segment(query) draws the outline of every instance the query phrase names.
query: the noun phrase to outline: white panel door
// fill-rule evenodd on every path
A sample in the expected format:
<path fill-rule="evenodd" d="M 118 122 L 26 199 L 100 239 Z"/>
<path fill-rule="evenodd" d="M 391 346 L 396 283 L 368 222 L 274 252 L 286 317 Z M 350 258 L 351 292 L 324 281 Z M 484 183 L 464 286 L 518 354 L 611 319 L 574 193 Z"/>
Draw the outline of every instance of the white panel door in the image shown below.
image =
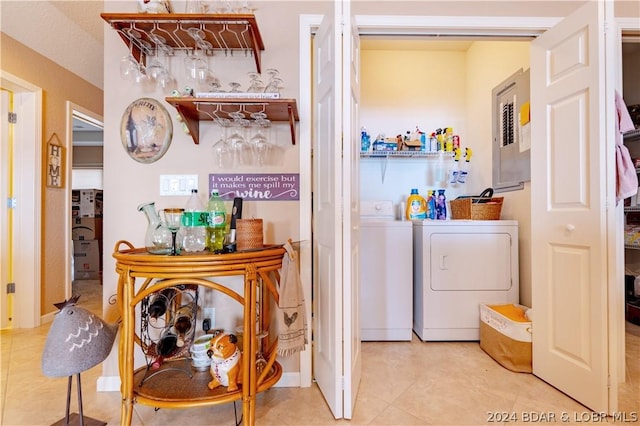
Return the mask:
<path fill-rule="evenodd" d="M 361 375 L 361 355 L 359 309 L 359 176 L 358 162 L 359 148 L 358 129 L 359 79 L 359 42 L 356 31 L 342 37 L 342 16 L 350 16 L 350 2 L 333 2 L 333 11 L 325 16 L 314 39 L 314 153 L 313 158 L 314 271 L 314 376 L 335 418 L 351 419 Z"/>
<path fill-rule="evenodd" d="M 342 237 L 342 174 L 341 166 L 342 156 L 341 113 L 341 61 L 340 34 L 336 24 L 340 22 L 340 11 L 334 3 L 334 10 L 325 15 L 314 40 L 314 85 L 313 174 L 313 314 L 314 321 L 313 336 L 313 366 L 315 379 L 335 418 L 343 418 L 343 323 L 342 308 L 343 304 Z"/>
<path fill-rule="evenodd" d="M 589 2 L 533 42 L 531 47 L 532 163 L 531 191 L 532 199 L 532 298 L 534 316 L 533 349 L 533 373 L 591 409 L 608 413 L 616 409 L 617 397 L 616 374 L 609 374 L 609 346 L 607 325 L 608 297 L 607 241 L 608 237 L 607 215 L 612 214 L 615 201 L 607 191 L 606 181 L 614 176 L 607 166 L 607 148 L 614 147 L 607 121 L 613 107 L 612 86 L 607 93 L 605 69 L 605 17 L 613 19 L 613 3 Z"/>
<path fill-rule="evenodd" d="M 342 38 L 342 56 L 343 72 L 342 103 L 345 107 L 343 111 L 343 153 L 342 157 L 343 199 L 344 210 L 343 217 L 343 245 L 345 252 L 343 268 L 344 367 L 344 418 L 351 419 L 362 372 L 359 282 L 359 248 L 360 192 L 359 183 L 360 179 L 359 164 L 360 140 L 359 126 L 360 72 L 359 68 L 360 58 L 360 45 L 357 27 L 350 11 L 351 1 L 343 1 L 342 17 L 345 23 Z"/>

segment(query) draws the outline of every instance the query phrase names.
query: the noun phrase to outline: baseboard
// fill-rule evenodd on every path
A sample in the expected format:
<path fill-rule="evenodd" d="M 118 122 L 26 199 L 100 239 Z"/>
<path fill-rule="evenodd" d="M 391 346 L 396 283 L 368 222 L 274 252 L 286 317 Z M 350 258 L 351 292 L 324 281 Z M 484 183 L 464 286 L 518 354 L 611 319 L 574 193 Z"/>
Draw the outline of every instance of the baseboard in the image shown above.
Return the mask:
<path fill-rule="evenodd" d="M 100 376 L 97 381 L 97 391 L 102 392 L 121 391 L 121 382 L 119 376 Z"/>
<path fill-rule="evenodd" d="M 121 382 L 119 376 L 100 376 L 97 381 L 97 391 L 100 392 L 120 391 L 120 386 Z M 300 372 L 290 372 L 288 373 L 283 373 L 281 379 L 273 387 L 300 387 Z"/>
<path fill-rule="evenodd" d="M 281 379 L 273 387 L 300 387 L 301 380 L 300 379 L 300 372 L 290 372 L 288 373 L 283 373 Z"/>
<path fill-rule="evenodd" d="M 48 324 L 49 323 L 53 322 L 53 320 L 58 311 L 56 311 L 43 315 L 41 315 L 40 320 L 40 325 Z"/>

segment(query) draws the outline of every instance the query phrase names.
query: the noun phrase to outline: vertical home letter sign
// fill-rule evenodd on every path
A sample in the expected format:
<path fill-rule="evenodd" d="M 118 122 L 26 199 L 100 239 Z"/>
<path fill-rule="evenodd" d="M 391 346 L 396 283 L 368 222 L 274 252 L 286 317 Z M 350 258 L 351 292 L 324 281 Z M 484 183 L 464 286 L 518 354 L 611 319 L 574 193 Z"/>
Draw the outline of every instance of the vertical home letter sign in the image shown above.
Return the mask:
<path fill-rule="evenodd" d="M 46 173 L 47 179 L 46 186 L 57 188 L 63 188 L 63 160 L 64 162 L 63 152 L 64 148 L 57 144 L 48 141 L 47 146 L 47 169 Z"/>

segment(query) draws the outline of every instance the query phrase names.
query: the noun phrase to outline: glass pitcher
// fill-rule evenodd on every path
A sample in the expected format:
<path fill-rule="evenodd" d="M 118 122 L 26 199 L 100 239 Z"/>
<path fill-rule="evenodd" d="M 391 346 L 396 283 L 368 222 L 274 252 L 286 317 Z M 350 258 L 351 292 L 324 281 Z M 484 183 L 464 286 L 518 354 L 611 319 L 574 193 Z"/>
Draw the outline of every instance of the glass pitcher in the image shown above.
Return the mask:
<path fill-rule="evenodd" d="M 158 254 L 167 255 L 172 253 L 172 234 L 167 224 L 162 221 L 158 213 L 155 209 L 155 202 L 149 202 L 138 205 L 138 211 L 144 212 L 149 222 L 145 236 L 145 246 L 148 252 L 152 254 Z"/>

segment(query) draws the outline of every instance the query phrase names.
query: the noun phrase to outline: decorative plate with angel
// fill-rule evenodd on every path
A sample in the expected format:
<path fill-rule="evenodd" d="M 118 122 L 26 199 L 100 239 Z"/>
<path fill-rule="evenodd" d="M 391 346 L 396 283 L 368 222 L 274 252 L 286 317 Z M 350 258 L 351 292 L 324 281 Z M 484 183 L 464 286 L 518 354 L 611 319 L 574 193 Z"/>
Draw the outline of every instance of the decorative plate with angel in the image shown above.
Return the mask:
<path fill-rule="evenodd" d="M 123 146 L 127 153 L 135 160 L 142 163 L 153 163 L 162 157 L 169 148 L 172 138 L 173 126 L 170 115 L 164 106 L 157 100 L 150 98 L 140 98 L 129 105 L 122 116 L 120 133 Z"/>

